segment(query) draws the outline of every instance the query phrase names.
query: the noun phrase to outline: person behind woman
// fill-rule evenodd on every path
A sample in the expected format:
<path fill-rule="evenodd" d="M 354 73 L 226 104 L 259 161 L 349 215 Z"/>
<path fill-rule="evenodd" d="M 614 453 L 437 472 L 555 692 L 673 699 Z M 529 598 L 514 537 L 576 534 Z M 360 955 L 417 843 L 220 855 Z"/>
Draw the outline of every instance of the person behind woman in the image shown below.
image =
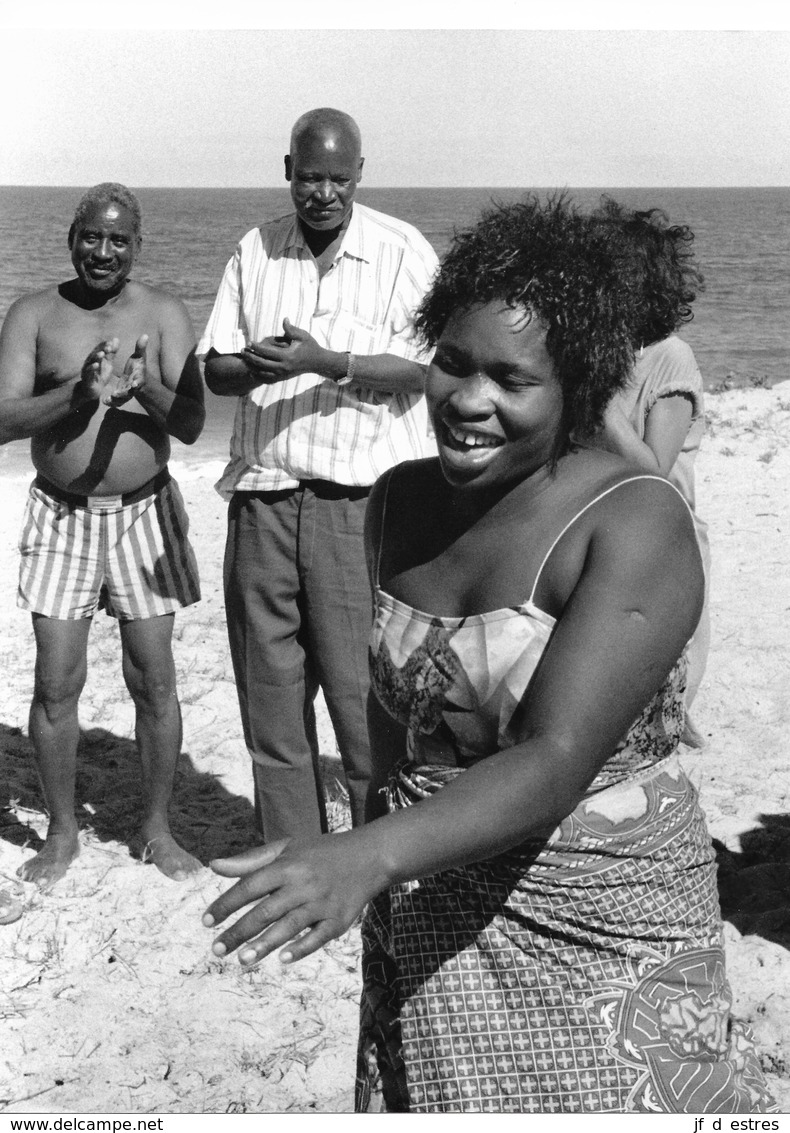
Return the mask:
<path fill-rule="evenodd" d="M 278 947 L 283 962 L 299 959 L 347 929 L 365 906 L 358 1109 L 366 1109 L 379 1074 L 387 1110 L 423 1112 L 763 1111 L 773 1108 L 746 1030 L 731 1018 L 711 842 L 693 789 L 673 756 L 683 723 L 684 649 L 702 609 L 703 573 L 688 507 L 662 476 L 639 474 L 619 456 L 570 442 L 599 424 L 608 400 L 630 374 L 632 301 L 597 225 L 560 198 L 498 207 L 457 239 L 418 315 L 418 329 L 436 350 L 426 381 L 439 458 L 403 464 L 376 483 L 368 515 L 369 562 L 377 597 L 370 667 L 380 706 L 370 713 L 376 786 L 387 783 L 387 813 L 350 832 L 268 846 L 213 864 L 217 873 L 241 879 L 209 907 L 203 923 L 212 926 L 257 900 L 212 946 L 218 956 L 241 946 L 240 961 L 251 965 Z"/>
<path fill-rule="evenodd" d="M 687 226 L 670 225 L 662 210 L 633 211 L 605 196 L 593 216 L 602 223 L 606 236 L 615 243 L 620 272 L 638 300 L 632 329 L 636 358 L 631 379 L 609 400 L 595 443 L 630 460 L 648 472 L 658 472 L 677 487 L 692 510 L 706 578 L 706 594 L 701 617 L 690 646 L 685 708 L 690 709 L 704 674 L 710 642 L 708 597 L 710 554 L 706 523 L 696 514 L 694 464 L 705 428 L 702 378 L 691 347 L 674 333 L 693 317 L 691 306 L 704 283 L 691 246 L 695 236 Z M 682 741 L 693 747 L 703 747 L 702 738 L 688 715 Z"/>

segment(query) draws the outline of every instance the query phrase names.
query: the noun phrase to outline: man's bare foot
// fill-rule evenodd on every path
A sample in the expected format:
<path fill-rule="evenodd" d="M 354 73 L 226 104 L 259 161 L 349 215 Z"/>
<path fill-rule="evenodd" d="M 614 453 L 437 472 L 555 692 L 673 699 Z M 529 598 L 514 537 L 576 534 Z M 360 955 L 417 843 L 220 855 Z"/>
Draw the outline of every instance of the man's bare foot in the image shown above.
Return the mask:
<path fill-rule="evenodd" d="M 77 830 L 62 832 L 48 833 L 42 850 L 18 868 L 17 874 L 22 880 L 34 883 L 43 889 L 47 889 L 65 875 L 70 864 L 78 855 L 80 851 Z"/>
<path fill-rule="evenodd" d="M 200 861 L 180 847 L 169 832 L 163 832 L 152 836 L 145 842 L 141 854 L 141 861 L 153 863 L 165 876 L 177 881 L 182 881 L 202 868 Z"/>

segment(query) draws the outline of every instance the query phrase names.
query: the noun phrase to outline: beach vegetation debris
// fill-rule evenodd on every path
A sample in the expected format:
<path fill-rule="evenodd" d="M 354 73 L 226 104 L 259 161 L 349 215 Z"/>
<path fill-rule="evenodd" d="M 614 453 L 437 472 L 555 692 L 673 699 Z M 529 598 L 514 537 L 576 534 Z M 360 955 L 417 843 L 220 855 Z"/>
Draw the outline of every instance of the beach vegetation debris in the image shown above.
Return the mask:
<path fill-rule="evenodd" d="M 734 388 L 734 375 L 727 375 L 726 377 L 711 387 L 707 392 L 711 394 L 718 395 L 722 394 Z"/>

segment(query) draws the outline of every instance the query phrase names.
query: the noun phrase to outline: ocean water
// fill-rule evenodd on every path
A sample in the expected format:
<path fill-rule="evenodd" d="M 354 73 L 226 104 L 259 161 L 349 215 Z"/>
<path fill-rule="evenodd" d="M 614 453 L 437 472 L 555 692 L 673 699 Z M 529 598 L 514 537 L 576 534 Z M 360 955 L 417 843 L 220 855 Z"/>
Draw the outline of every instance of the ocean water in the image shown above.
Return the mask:
<path fill-rule="evenodd" d="M 664 209 L 672 223 L 687 224 L 695 234 L 695 251 L 707 285 L 694 306 L 694 320 L 681 331 L 693 349 L 709 390 L 728 378 L 735 384 L 773 384 L 790 376 L 790 188 L 684 188 L 592 189 L 568 190 L 581 206 L 593 206 L 604 191 L 631 207 Z M 290 210 L 288 187 L 275 189 L 141 189 L 138 193 L 143 212 L 143 249 L 134 273 L 137 278 L 180 295 L 187 305 L 199 336 L 209 315 L 220 276 L 237 240 L 254 225 Z M 15 297 L 71 276 L 66 236 L 80 188 L 0 187 L 0 320 Z M 470 225 L 491 200 L 516 200 L 526 190 L 477 188 L 449 189 L 366 189 L 360 185 L 358 201 L 411 222 L 422 231 L 441 257 L 451 241 L 454 229 Z M 235 399 L 220 399 L 208 394 L 208 422 L 203 436 L 188 453 L 190 460 L 215 458 L 226 452 Z"/>

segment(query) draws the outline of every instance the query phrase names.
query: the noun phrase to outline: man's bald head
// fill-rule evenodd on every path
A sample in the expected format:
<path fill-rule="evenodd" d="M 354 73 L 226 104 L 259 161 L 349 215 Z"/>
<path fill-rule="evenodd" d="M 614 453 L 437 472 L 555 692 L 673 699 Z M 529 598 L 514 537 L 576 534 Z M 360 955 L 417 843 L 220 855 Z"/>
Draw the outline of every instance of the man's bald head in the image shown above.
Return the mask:
<path fill-rule="evenodd" d="M 291 132 L 290 147 L 291 157 L 303 141 L 310 139 L 321 139 L 328 148 L 352 145 L 356 150 L 357 154 L 361 156 L 361 134 L 358 126 L 352 117 L 343 111 L 331 108 L 318 108 L 305 113 L 295 122 Z"/>
<path fill-rule="evenodd" d="M 308 243 L 314 252 L 345 229 L 350 220 L 355 192 L 362 173 L 361 138 L 358 126 L 348 114 L 332 108 L 319 108 L 303 114 L 293 126 L 290 153 L 285 156 L 285 175 L 291 186 L 291 196 Z"/>

